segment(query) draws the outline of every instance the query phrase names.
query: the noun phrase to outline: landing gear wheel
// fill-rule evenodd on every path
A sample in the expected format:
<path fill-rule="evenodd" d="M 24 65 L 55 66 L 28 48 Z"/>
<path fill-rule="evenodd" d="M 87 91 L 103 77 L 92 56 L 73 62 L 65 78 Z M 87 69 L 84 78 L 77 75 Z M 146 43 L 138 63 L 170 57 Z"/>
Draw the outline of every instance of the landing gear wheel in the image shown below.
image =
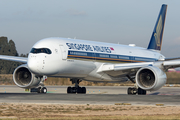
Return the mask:
<path fill-rule="evenodd" d="M 128 88 L 127 93 L 129 94 L 127 95 L 132 95 L 131 91 L 133 91 L 131 89 L 133 88 Z"/>
<path fill-rule="evenodd" d="M 36 88 L 31 88 L 30 92 L 43 93 L 47 93 L 47 88 L 45 87 L 42 88 L 40 87 Z"/>
<path fill-rule="evenodd" d="M 82 93 L 82 88 L 80 87 L 77 88 L 77 93 L 80 94 L 78 93 Z"/>
<path fill-rule="evenodd" d="M 37 93 L 41 93 L 41 87 L 38 87 Z"/>
<path fill-rule="evenodd" d="M 137 90 L 135 89 L 137 88 L 128 88 L 127 92 L 129 96 L 130 95 L 135 95 Z"/>
<path fill-rule="evenodd" d="M 67 93 L 72 93 L 72 88 L 70 87 L 67 88 Z"/>
<path fill-rule="evenodd" d="M 85 94 L 86 94 L 86 88 L 84 87 L 82 87 L 82 93 Z"/>
<path fill-rule="evenodd" d="M 143 93 L 145 96 L 147 92 L 146 91 L 145 89 Z"/>
<path fill-rule="evenodd" d="M 44 87 L 41 89 L 41 93 L 47 93 L 47 89 L 48 88 Z"/>
<path fill-rule="evenodd" d="M 80 87 L 79 84 L 82 80 L 76 78 L 72 79 L 69 80 L 73 82 L 71 83 L 76 85 L 73 87 L 69 87 L 68 86 L 67 91 L 68 95 L 70 93 L 76 94 L 77 92 L 77 94 L 81 93 L 86 94 L 86 88 L 84 87 Z"/>
<path fill-rule="evenodd" d="M 144 90 L 140 88 L 138 88 L 138 95 L 146 95 L 146 90 Z"/>
<path fill-rule="evenodd" d="M 72 89 L 72 92 L 70 93 L 76 94 L 77 91 L 75 87 L 70 88 Z"/>
<path fill-rule="evenodd" d="M 76 88 L 74 87 L 68 87 L 67 90 L 68 95 L 69 93 L 74 94 L 76 93 Z"/>

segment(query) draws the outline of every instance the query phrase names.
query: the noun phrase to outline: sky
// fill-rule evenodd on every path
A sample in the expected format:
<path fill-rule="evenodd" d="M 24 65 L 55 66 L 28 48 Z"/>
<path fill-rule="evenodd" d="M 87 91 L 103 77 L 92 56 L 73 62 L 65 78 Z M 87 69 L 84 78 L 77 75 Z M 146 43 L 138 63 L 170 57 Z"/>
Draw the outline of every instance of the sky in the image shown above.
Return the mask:
<path fill-rule="evenodd" d="M 29 53 L 33 45 L 38 41 L 44 38 L 53 37 L 59 37 L 72 38 L 95 41 L 115 43 L 124 44 L 135 44 L 138 46 L 147 48 L 155 24 L 162 4 L 167 4 L 168 6 L 164 33 L 161 53 L 167 57 L 180 57 L 180 14 L 180 0 L 0 0 L 0 36 L 4 36 L 8 37 L 8 41 L 12 39 L 16 44 L 16 48 L 19 54 L 23 53 L 24 54 Z"/>

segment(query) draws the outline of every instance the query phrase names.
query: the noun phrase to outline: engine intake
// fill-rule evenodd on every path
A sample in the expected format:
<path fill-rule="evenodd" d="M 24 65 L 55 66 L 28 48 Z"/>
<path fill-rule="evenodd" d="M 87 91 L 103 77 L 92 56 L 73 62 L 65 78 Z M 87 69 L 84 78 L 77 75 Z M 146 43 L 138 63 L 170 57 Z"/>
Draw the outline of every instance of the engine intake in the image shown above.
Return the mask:
<path fill-rule="evenodd" d="M 22 65 L 16 68 L 13 74 L 13 80 L 16 85 L 22 88 L 30 88 L 37 87 L 39 84 L 41 80 L 41 77 L 36 77 L 35 74 L 31 73 L 28 68 L 26 64 L 24 65 Z"/>
<path fill-rule="evenodd" d="M 136 73 L 136 82 L 139 87 L 145 90 L 147 90 L 152 91 L 157 90 L 163 86 L 166 82 L 166 80 L 167 78 L 165 73 L 160 69 L 154 66 L 150 66 L 142 68 Z"/>
<path fill-rule="evenodd" d="M 153 86 L 155 82 L 155 76 L 153 72 L 151 70 L 147 69 L 144 69 L 140 71 L 139 74 L 138 79 L 139 77 L 139 84 L 144 87 L 147 88 Z"/>

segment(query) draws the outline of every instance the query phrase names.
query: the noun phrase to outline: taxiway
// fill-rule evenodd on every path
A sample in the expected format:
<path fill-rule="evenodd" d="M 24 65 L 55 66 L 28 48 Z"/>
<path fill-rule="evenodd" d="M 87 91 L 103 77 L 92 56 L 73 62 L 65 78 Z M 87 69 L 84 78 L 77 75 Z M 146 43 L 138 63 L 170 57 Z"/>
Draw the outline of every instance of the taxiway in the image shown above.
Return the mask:
<path fill-rule="evenodd" d="M 46 86 L 49 92 L 45 94 L 31 93 L 24 91 L 24 89 L 19 88 L 16 86 L 0 86 L 0 103 L 36 103 L 67 104 L 106 104 L 125 103 L 129 103 L 133 105 L 153 105 L 157 104 L 172 105 L 180 105 L 180 88 L 178 87 L 164 87 L 157 91 L 153 92 L 148 92 L 147 95 L 127 95 L 127 86 L 86 86 L 87 90 L 87 94 L 67 94 L 66 92 L 67 86 Z"/>

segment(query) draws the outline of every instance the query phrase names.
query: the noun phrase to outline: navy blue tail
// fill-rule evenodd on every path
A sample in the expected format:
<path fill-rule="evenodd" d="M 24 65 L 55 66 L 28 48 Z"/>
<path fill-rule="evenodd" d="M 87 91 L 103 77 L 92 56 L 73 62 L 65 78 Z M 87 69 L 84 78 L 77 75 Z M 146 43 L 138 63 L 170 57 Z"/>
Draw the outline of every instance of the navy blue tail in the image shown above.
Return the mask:
<path fill-rule="evenodd" d="M 160 51 L 161 49 L 162 42 L 164 29 L 165 21 L 166 17 L 167 5 L 163 4 L 160 11 L 158 18 L 153 31 L 149 44 L 147 49 L 151 49 Z"/>

